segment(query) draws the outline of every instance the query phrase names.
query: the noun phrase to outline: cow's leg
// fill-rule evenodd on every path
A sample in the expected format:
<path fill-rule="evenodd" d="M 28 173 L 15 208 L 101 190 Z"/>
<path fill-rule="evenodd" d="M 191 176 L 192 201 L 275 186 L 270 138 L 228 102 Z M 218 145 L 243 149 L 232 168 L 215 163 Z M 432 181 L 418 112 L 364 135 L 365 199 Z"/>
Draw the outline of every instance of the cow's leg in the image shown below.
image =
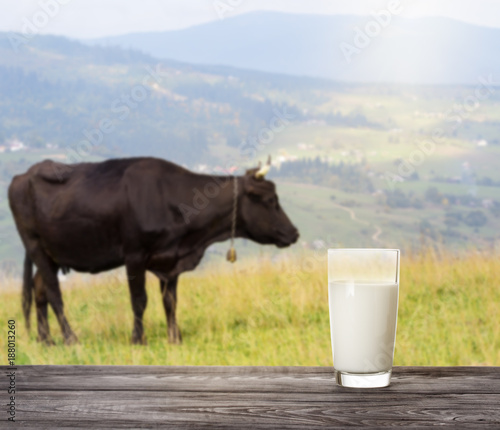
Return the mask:
<path fill-rule="evenodd" d="M 126 266 L 129 286 L 134 317 L 134 325 L 131 340 L 133 344 L 141 344 L 145 345 L 147 343 L 144 335 L 143 326 L 143 316 L 147 303 L 147 296 L 145 288 L 145 268 L 134 264 L 127 263 Z"/>
<path fill-rule="evenodd" d="M 55 344 L 50 335 L 50 330 L 48 322 L 48 302 L 44 284 L 41 275 L 39 271 L 37 271 L 34 277 L 34 285 L 36 309 L 38 334 L 37 341 L 42 342 L 48 345 L 53 345 Z"/>
<path fill-rule="evenodd" d="M 165 309 L 168 327 L 168 339 L 169 343 L 178 344 L 182 343 L 182 338 L 181 333 L 176 321 L 177 287 L 178 276 L 169 278 L 167 282 L 160 280 L 160 286 L 163 300 L 163 304 Z"/>
<path fill-rule="evenodd" d="M 37 267 L 43 281 L 43 285 L 47 299 L 53 310 L 58 320 L 64 339 L 65 344 L 71 344 L 77 342 L 78 340 L 71 328 L 65 316 L 64 311 L 62 296 L 57 276 L 58 266 L 37 246 L 31 254 L 32 259 Z"/>

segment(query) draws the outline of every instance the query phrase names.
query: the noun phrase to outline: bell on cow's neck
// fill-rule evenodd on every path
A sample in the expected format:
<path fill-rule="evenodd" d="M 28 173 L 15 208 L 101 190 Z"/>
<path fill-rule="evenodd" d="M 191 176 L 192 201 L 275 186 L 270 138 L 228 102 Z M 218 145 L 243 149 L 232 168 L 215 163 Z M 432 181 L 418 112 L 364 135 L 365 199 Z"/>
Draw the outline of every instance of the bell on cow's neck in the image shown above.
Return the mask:
<path fill-rule="evenodd" d="M 236 251 L 234 247 L 232 247 L 228 250 L 226 257 L 229 262 L 233 263 L 235 262 L 237 258 L 236 255 Z"/>

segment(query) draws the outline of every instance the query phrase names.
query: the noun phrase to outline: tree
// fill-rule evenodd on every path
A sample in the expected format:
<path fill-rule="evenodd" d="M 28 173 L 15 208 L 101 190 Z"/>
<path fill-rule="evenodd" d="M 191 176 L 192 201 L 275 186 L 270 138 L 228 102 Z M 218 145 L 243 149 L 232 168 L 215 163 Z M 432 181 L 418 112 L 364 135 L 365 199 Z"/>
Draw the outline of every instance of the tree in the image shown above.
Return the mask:
<path fill-rule="evenodd" d="M 398 189 L 397 189 L 392 192 L 390 191 L 386 191 L 387 198 L 386 199 L 386 203 L 389 207 L 394 208 L 406 208 L 410 206 L 411 202 L 409 198 L 405 195 L 405 193 Z"/>
<path fill-rule="evenodd" d="M 490 209 L 491 212 L 495 218 L 496 218 L 500 217 L 500 204 L 498 201 L 494 201 L 492 206 Z"/>
<path fill-rule="evenodd" d="M 472 227 L 476 227 L 476 228 L 484 226 L 487 222 L 488 220 L 486 216 L 483 212 L 479 210 L 475 210 L 468 213 L 465 218 L 464 221 L 468 226 Z"/>
<path fill-rule="evenodd" d="M 431 187 L 426 190 L 425 197 L 426 200 L 437 204 L 441 203 L 442 197 L 437 188 L 435 187 Z"/>

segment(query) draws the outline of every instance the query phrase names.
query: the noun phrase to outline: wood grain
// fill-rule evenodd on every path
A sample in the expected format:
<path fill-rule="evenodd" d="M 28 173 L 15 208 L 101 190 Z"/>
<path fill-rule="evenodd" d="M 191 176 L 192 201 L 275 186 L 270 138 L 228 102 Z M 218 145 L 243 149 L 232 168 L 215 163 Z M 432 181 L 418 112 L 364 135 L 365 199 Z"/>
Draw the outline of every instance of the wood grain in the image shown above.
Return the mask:
<path fill-rule="evenodd" d="M 322 428 L 360 426 L 372 427 L 427 426 L 431 425 L 478 428 L 500 428 L 500 367 L 395 367 L 391 386 L 383 389 L 359 390 L 342 388 L 335 385 L 331 367 L 229 367 L 207 366 L 200 367 L 164 366 L 19 366 L 17 373 L 17 407 L 16 426 L 24 428 L 181 428 Z M 1 420 L 0 428 L 12 428 L 11 423 Z M 1 371 L 8 371 L 9 367 L 3 366 Z"/>

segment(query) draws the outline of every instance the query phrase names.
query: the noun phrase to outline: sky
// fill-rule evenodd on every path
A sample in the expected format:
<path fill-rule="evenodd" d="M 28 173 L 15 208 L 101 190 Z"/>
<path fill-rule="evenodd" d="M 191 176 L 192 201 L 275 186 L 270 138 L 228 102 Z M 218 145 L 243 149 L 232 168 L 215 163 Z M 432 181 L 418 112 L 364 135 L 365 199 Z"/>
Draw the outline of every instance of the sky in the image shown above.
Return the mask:
<path fill-rule="evenodd" d="M 429 16 L 443 16 L 483 26 L 500 27 L 500 0 L 327 0 L 0 0 L 0 31 L 25 32 L 31 26 L 40 34 L 54 34 L 83 39 L 138 32 L 176 30 L 253 11 L 270 10 L 291 13 L 324 14 L 344 14 L 367 15 L 374 11 L 386 8 L 392 2 L 400 2 L 404 5 L 402 16 L 410 17 Z"/>

